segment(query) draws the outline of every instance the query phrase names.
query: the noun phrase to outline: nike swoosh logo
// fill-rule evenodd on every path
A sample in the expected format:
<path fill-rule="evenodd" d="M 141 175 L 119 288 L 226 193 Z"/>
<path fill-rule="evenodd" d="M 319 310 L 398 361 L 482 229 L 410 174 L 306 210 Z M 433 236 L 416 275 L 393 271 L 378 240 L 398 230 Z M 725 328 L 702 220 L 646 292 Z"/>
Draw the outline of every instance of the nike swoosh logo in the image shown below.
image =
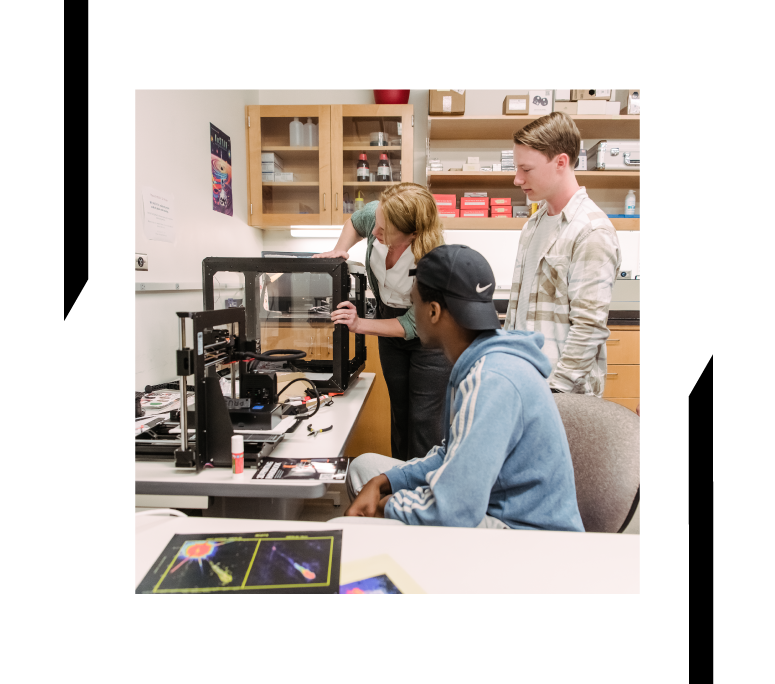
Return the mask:
<path fill-rule="evenodd" d="M 478 285 L 477 284 L 476 289 L 477 293 L 479 293 L 483 292 L 493 285 L 491 284 L 485 285 L 487 286 L 482 287 Z"/>

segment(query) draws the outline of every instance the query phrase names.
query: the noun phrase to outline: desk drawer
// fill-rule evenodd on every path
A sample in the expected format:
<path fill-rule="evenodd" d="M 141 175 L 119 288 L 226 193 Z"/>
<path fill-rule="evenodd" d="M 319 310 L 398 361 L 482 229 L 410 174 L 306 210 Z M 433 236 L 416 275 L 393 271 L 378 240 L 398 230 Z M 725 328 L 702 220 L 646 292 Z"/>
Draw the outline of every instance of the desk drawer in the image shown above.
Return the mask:
<path fill-rule="evenodd" d="M 639 364 L 639 331 L 632 331 L 612 330 L 610 334 L 609 338 L 606 342 L 607 362 L 609 365 L 614 364 Z"/>
<path fill-rule="evenodd" d="M 628 398 L 639 397 L 639 377 L 640 365 L 614 365 L 608 364 L 603 397 Z"/>

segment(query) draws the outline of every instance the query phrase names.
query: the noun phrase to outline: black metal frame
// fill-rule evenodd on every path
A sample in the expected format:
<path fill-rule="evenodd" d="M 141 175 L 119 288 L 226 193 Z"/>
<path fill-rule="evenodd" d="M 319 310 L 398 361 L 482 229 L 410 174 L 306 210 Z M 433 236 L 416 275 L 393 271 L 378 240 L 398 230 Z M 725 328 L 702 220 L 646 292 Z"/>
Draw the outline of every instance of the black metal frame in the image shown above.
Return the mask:
<path fill-rule="evenodd" d="M 257 319 L 258 275 L 262 273 L 324 273 L 331 276 L 333 287 L 331 309 L 335 309 L 339 303 L 349 300 L 350 275 L 355 276 L 355 306 L 359 317 L 365 317 L 366 273 L 350 273 L 346 260 L 339 258 L 244 258 L 208 257 L 203 260 L 203 304 L 206 311 L 214 311 L 214 275 L 220 272 L 242 273 L 244 277 L 245 299 L 245 340 L 249 343 L 255 342 L 257 352 L 262 352 L 261 339 L 254 339 L 260 330 Z M 294 361 L 293 365 L 302 371 L 321 373 L 332 372 L 328 380 L 312 380 L 320 391 L 343 392 L 365 367 L 366 355 L 365 335 L 355 334 L 355 356 L 350 360 L 349 331 L 344 324 L 334 324 L 333 361 Z M 240 377 L 246 370 L 246 365 L 240 363 Z"/>

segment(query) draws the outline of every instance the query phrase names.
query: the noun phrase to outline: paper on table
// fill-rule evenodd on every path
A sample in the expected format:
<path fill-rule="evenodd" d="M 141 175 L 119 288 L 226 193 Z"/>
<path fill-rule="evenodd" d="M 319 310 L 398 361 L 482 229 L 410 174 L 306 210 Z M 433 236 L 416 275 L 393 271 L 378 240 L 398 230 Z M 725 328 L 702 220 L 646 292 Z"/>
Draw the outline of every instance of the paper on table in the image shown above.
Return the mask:
<path fill-rule="evenodd" d="M 149 240 L 164 241 L 173 243 L 175 239 L 174 212 L 174 196 L 170 193 L 159 191 L 149 187 L 143 187 L 144 233 Z"/>
<path fill-rule="evenodd" d="M 387 554 L 385 554 L 342 564 L 340 571 L 340 586 L 375 577 L 386 575 L 402 594 L 425 593 L 423 589 L 412 579 L 410 575 Z"/>
<path fill-rule="evenodd" d="M 283 434 L 295 424 L 296 418 L 292 416 L 282 420 L 276 427 L 270 430 L 240 430 L 234 429 L 235 434 Z M 169 434 L 180 434 L 180 427 L 170 429 Z M 188 429 L 189 434 L 195 433 L 195 429 Z"/>

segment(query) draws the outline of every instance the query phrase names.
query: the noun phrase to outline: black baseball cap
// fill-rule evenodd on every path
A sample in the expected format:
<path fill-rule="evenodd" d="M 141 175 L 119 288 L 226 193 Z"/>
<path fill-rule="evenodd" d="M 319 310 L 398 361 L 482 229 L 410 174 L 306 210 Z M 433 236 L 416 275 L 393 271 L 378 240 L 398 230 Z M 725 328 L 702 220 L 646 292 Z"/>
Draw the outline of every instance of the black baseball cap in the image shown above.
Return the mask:
<path fill-rule="evenodd" d="M 492 300 L 495 287 L 495 278 L 489 263 L 479 252 L 465 245 L 441 245 L 428 253 L 417 262 L 416 268 L 409 271 L 409 276 L 415 276 L 420 283 L 443 293 L 447 306 L 455 321 L 462 327 L 472 330 L 501 329 L 501 324 Z"/>

